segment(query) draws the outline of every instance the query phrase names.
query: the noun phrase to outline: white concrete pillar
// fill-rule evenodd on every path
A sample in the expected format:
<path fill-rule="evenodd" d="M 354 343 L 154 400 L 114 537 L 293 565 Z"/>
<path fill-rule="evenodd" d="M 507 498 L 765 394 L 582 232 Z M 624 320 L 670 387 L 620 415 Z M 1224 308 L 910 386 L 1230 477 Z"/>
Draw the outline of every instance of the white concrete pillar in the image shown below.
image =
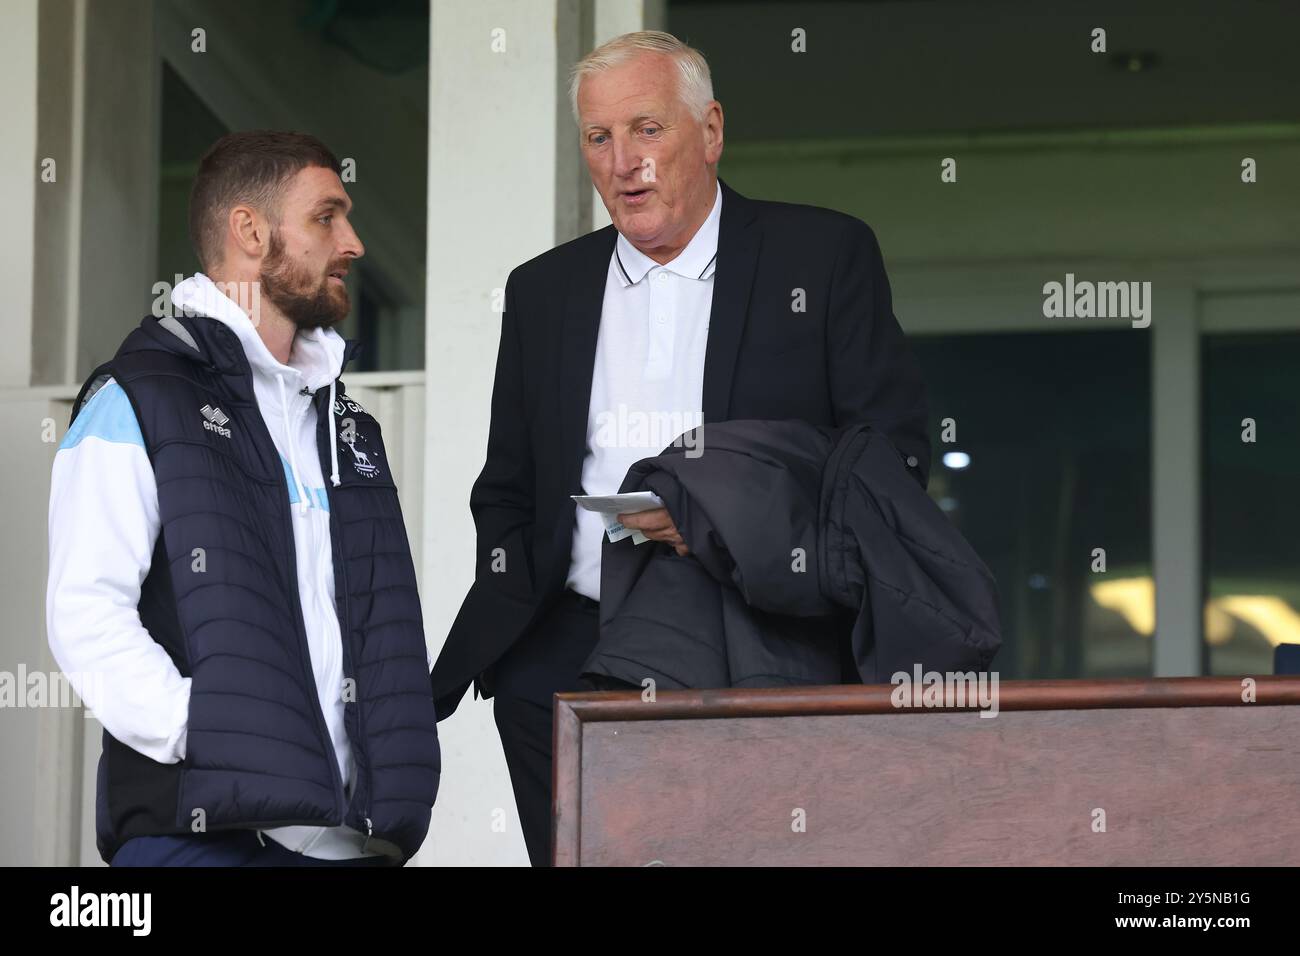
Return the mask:
<path fill-rule="evenodd" d="M 1153 566 L 1156 607 L 1153 671 L 1155 677 L 1199 676 L 1202 672 L 1203 618 L 1201 524 L 1201 419 L 1200 344 L 1197 294 L 1189 287 L 1173 288 L 1162 303 L 1158 293 L 1154 297 L 1157 304 L 1152 320 L 1152 510 Z M 1159 276 L 1152 287 L 1160 289 Z"/>
<path fill-rule="evenodd" d="M 484 460 L 503 288 L 512 268 L 591 227 L 590 183 L 581 160 L 567 90 L 569 67 L 592 46 L 593 38 L 641 28 L 646 4 L 627 0 L 534 0 L 528 3 L 488 0 L 472 4 L 435 0 L 431 5 L 426 353 L 426 437 L 422 595 L 426 631 L 436 656 L 473 577 L 474 532 L 467 496 Z M 417 861 L 427 864 L 527 864 L 527 856 L 490 704 L 473 698 L 471 691 L 456 713 L 440 725 L 444 772 L 430 837 Z M 492 826 L 504 817 L 505 833 Z"/>
<path fill-rule="evenodd" d="M 561 181 L 575 183 L 576 143 L 560 149 L 560 75 L 568 67 L 558 56 L 559 38 L 581 30 L 580 5 L 562 0 L 538 0 L 525 4 L 496 0 L 468 4 L 436 0 L 431 4 L 426 349 L 426 436 L 422 604 L 426 629 L 435 658 L 474 575 L 474 534 L 467 496 L 484 459 L 492 384 L 500 325 L 501 292 L 511 268 L 554 246 L 562 213 L 557 204 Z M 440 724 L 443 775 L 429 840 L 418 861 L 427 864 L 527 864 L 527 856 L 490 704 L 472 699 L 472 690 L 455 715 Z M 505 814 L 505 832 L 494 832 L 493 821 Z"/>
<path fill-rule="evenodd" d="M 0 163 L 0 207 L 5 209 L 7 222 L 0 254 L 0 287 L 6 291 L 5 308 L 0 315 L 8 347 L 0 355 L 0 385 L 21 387 L 30 384 L 31 362 L 33 269 L 37 190 L 40 186 L 37 132 L 38 80 L 38 0 L 15 0 L 0 6 L 0 89 L 4 89 L 5 115 Z"/>

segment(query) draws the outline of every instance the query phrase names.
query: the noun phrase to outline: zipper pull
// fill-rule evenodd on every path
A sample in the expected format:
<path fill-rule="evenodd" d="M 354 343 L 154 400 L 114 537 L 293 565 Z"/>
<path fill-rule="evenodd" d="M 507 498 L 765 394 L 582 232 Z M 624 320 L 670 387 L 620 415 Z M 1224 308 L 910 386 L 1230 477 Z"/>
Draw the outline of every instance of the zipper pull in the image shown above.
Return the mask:
<path fill-rule="evenodd" d="M 365 821 L 367 828 L 367 834 L 366 839 L 363 843 L 362 850 L 364 852 L 373 833 L 373 825 L 370 818 L 366 816 Z"/>

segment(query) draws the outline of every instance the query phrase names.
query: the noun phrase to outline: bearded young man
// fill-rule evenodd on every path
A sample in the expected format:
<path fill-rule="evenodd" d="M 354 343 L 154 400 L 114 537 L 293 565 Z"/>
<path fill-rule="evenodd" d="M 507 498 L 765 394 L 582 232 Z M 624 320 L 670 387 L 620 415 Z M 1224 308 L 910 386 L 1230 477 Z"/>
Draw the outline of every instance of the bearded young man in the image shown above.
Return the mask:
<path fill-rule="evenodd" d="M 84 383 L 52 468 L 47 630 L 54 657 L 106 730 L 97 780 L 97 849 L 113 865 L 387 865 L 404 863 L 418 850 L 427 832 L 440 774 L 440 756 L 416 577 L 378 422 L 345 393 L 339 376 L 359 345 L 331 329 L 350 312 L 344 275 L 365 250 L 348 219 L 352 206 L 339 177 L 340 163 L 318 139 L 302 134 L 255 130 L 224 136 L 201 160 L 190 201 L 190 233 L 202 270 L 172 291 L 175 315 L 147 317 Z"/>

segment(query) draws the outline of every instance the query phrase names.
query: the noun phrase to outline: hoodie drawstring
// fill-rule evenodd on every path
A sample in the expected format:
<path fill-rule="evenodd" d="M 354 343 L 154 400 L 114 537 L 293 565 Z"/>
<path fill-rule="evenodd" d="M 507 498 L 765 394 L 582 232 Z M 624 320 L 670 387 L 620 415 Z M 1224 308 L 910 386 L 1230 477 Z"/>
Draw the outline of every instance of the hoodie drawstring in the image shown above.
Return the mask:
<path fill-rule="evenodd" d="M 329 426 L 332 470 L 331 477 L 331 482 L 334 487 L 340 486 L 336 440 L 336 432 L 334 422 L 335 392 L 335 380 L 331 380 L 330 384 L 329 405 Z"/>
<path fill-rule="evenodd" d="M 288 446 L 290 467 L 299 499 L 299 514 L 305 513 L 308 507 L 306 491 L 302 483 L 297 469 L 295 449 L 296 442 L 292 433 L 288 413 L 288 407 L 284 384 L 284 376 L 280 375 L 276 377 L 279 386 L 281 401 L 282 415 L 284 424 L 286 441 Z"/>

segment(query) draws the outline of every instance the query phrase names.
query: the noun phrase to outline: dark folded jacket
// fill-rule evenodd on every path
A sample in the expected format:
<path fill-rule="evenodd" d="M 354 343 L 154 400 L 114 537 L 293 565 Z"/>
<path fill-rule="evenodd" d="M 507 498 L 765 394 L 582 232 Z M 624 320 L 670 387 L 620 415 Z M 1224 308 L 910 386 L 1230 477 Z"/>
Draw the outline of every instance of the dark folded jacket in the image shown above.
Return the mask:
<path fill-rule="evenodd" d="M 988 568 L 906 469 L 897 450 L 883 434 L 862 423 L 834 431 L 797 421 L 737 421 L 700 425 L 692 439 L 631 467 L 620 491 L 652 490 L 662 498 L 691 553 L 683 558 L 663 543 L 603 542 L 599 642 L 583 668 L 595 687 L 654 679 L 657 688 L 769 687 L 800 684 L 885 683 L 897 672 L 985 670 L 1001 643 L 995 582 Z M 843 672 L 849 652 L 857 674 Z"/>

